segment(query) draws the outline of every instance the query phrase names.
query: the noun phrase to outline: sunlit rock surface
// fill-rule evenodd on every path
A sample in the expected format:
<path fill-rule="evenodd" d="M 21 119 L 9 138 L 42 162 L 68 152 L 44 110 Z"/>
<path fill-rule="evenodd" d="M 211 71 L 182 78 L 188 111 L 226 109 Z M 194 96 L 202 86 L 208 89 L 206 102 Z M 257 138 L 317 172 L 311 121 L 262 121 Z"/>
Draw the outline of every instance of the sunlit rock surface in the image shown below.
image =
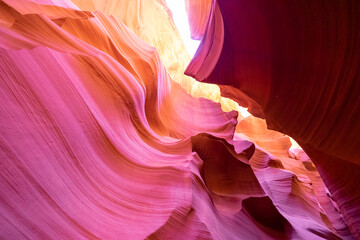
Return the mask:
<path fill-rule="evenodd" d="M 354 237 L 360 238 L 360 190 L 359 186 L 360 166 L 360 99 L 358 93 L 360 89 L 360 2 L 355 0 L 331 1 L 283 1 L 279 0 L 261 1 L 218 0 L 213 2 L 208 25 L 198 52 L 185 72 L 201 81 L 219 84 L 223 95 L 233 99 L 243 106 L 248 107 L 250 112 L 259 117 L 265 118 L 270 128 L 280 131 L 294 138 L 312 159 L 330 192 L 331 197 L 336 203 Z M 198 18 L 193 15 L 190 19 Z"/>
<path fill-rule="evenodd" d="M 79 0 L 69 1 L 33 0 L 6 0 L 0 2 L 0 157 L 0 238 L 5 239 L 326 239 L 352 239 L 348 222 L 344 220 L 312 162 L 302 149 L 291 146 L 290 138 L 279 132 L 268 130 L 264 120 L 252 116 L 244 118 L 234 101 L 220 97 L 219 86 L 200 83 L 182 74 L 190 59 L 163 0 L 121 1 Z M 247 106 L 256 106 L 260 114 L 264 112 L 256 101 L 243 94 Z M 213 20 L 215 12 L 204 13 L 198 26 L 204 23 L 204 17 L 207 13 Z M 194 12 L 209 10 L 208 6 Z M 229 96 L 235 90 L 228 88 Z"/>
<path fill-rule="evenodd" d="M 204 35 L 208 21 L 211 8 L 212 1 L 210 0 L 186 0 L 186 9 L 188 13 L 189 24 L 191 33 L 191 37 L 194 39 L 201 40 Z"/>

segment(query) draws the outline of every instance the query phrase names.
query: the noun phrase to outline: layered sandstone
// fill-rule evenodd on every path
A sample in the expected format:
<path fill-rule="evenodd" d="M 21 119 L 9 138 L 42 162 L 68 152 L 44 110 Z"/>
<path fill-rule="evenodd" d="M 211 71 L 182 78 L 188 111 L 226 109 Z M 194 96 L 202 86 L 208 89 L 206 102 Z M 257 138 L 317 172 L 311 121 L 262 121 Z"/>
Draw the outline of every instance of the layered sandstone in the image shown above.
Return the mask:
<path fill-rule="evenodd" d="M 213 0 L 209 21 L 199 51 L 187 69 L 187 73 L 199 80 L 220 85 L 222 95 L 233 99 L 243 106 L 249 107 L 249 111 L 259 117 L 265 118 L 269 127 L 293 137 L 303 148 L 313 161 L 351 231 L 354 237 L 360 238 L 360 189 L 358 185 L 358 179 L 360 175 L 360 137 L 360 99 L 358 95 L 360 88 L 360 30 L 360 2 L 355 0 L 335 1 L 284 1 L 280 0 L 264 1 L 259 0 L 251 1 Z"/>
<path fill-rule="evenodd" d="M 329 194 L 320 176 L 312 162 L 302 149 L 293 147 L 288 136 L 268 129 L 265 121 L 252 116 L 244 118 L 235 102 L 220 97 L 219 86 L 200 83 L 182 73 L 190 60 L 164 2 L 159 0 L 125 1 L 97 1 L 5 0 L 0 3 L 0 122 L 0 152 L 1 156 L 0 187 L 0 237 L 7 239 L 322 239 L 352 239 L 347 215 L 343 218 Z M 260 113 L 266 113 L 255 99 L 244 93 L 243 102 Z M 221 11 L 213 9 L 209 14 L 211 21 Z M 221 86 L 221 90 L 227 89 L 229 96 L 238 90 Z M 204 36 L 203 46 L 208 38 L 208 29 Z M 311 158 L 313 153 L 305 147 Z"/>

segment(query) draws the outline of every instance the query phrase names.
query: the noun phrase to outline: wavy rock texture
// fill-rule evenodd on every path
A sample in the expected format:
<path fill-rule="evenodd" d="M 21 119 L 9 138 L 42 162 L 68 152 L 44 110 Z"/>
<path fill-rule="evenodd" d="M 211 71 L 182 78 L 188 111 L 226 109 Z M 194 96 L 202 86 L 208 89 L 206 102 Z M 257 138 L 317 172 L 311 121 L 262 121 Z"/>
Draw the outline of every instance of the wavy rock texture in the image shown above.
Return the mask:
<path fill-rule="evenodd" d="M 360 190 L 358 183 L 360 172 L 360 137 L 360 99 L 358 95 L 360 88 L 360 2 L 355 0 L 335 1 L 288 1 L 276 0 L 268 1 L 256 0 L 252 1 L 222 0 L 213 0 L 207 28 L 197 54 L 185 72 L 201 81 L 219 84 L 223 95 L 233 99 L 243 106 L 248 107 L 250 112 L 259 117 L 265 118 L 270 128 L 280 131 L 294 138 L 312 159 L 351 231 L 354 238 L 360 238 Z M 198 19 L 195 15 L 189 19 Z"/>
<path fill-rule="evenodd" d="M 254 117 L 244 118 L 235 111 L 224 112 L 221 108 L 238 110 L 237 104 L 218 96 L 218 87 L 197 83 L 182 74 L 188 57 L 163 1 L 95 1 L 5 0 L 0 2 L 0 132 L 0 152 L 2 161 L 0 167 L 0 237 L 6 239 L 324 239 L 352 239 L 348 228 L 310 159 L 301 149 L 292 148 L 288 136 L 267 129 L 265 121 Z M 161 33 L 169 37 L 159 37 Z"/>
<path fill-rule="evenodd" d="M 156 48 L 160 56 L 162 62 L 172 77 L 174 81 L 178 82 L 187 92 L 194 96 L 210 99 L 221 104 L 223 110 L 227 111 L 236 110 L 241 112 L 245 111 L 233 101 L 227 98 L 220 97 L 220 90 L 217 85 L 211 84 L 201 83 L 183 74 L 191 59 L 173 22 L 170 11 L 164 3 L 164 1 L 158 0 L 143 0 L 139 1 L 127 0 L 113 0 L 109 1 L 97 0 L 72 0 L 83 10 L 93 11 L 98 10 L 104 12 L 105 14 L 117 17 L 139 37 L 148 44 Z"/>

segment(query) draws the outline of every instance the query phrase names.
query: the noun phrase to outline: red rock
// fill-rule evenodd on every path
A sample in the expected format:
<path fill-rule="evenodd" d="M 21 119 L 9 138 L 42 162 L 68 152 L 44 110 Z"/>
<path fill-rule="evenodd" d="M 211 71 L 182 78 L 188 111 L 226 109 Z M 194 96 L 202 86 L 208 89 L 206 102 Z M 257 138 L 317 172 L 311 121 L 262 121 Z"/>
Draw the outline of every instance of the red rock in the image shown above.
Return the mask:
<path fill-rule="evenodd" d="M 253 117 L 244 118 L 235 111 L 223 112 L 221 108 L 237 109 L 235 104 L 218 96 L 217 87 L 196 83 L 181 73 L 188 58 L 180 41 L 163 1 L 152 0 L 140 1 L 95 1 L 6 0 L 0 3 L 0 158 L 0 238 L 11 239 L 240 239 L 351 239 L 347 223 L 338 212 L 311 160 L 301 149 L 289 150 L 291 143 L 286 135 L 267 129 L 264 121 Z M 243 93 L 242 101 L 262 115 L 262 105 Z M 221 86 L 222 91 L 235 96 L 240 91 Z M 304 146 L 310 157 L 318 158 L 315 152 Z"/>
<path fill-rule="evenodd" d="M 355 0 L 335 1 L 323 1 L 319 0 L 307 2 L 274 0 L 270 1 L 231 1 L 219 0 L 213 2 L 208 26 L 197 54 L 188 67 L 186 73 L 201 81 L 218 84 L 226 96 L 238 101 L 240 105 L 249 106 L 249 111 L 255 115 L 265 118 L 269 128 L 282 132 L 292 137 L 299 143 L 314 162 L 346 222 L 355 238 L 360 238 L 360 190 L 357 180 L 360 175 L 359 165 L 360 153 L 360 110 L 359 86 L 360 40 L 359 30 L 360 22 L 360 2 Z"/>

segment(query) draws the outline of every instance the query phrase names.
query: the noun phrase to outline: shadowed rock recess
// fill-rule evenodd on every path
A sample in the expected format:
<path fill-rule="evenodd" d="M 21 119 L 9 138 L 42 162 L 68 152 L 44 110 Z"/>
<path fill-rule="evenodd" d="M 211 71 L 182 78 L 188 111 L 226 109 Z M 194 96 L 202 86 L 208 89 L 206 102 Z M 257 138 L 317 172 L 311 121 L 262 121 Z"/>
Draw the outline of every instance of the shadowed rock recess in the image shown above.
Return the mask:
<path fill-rule="evenodd" d="M 360 239 L 360 0 L 185 0 L 192 37 L 202 40 L 195 57 L 191 59 L 173 22 L 172 14 L 163 0 L 0 0 L 0 239 L 182 239 L 186 240 L 207 239 L 231 240 L 236 239 Z M 248 108 L 251 116 L 243 115 L 240 106 Z"/>

